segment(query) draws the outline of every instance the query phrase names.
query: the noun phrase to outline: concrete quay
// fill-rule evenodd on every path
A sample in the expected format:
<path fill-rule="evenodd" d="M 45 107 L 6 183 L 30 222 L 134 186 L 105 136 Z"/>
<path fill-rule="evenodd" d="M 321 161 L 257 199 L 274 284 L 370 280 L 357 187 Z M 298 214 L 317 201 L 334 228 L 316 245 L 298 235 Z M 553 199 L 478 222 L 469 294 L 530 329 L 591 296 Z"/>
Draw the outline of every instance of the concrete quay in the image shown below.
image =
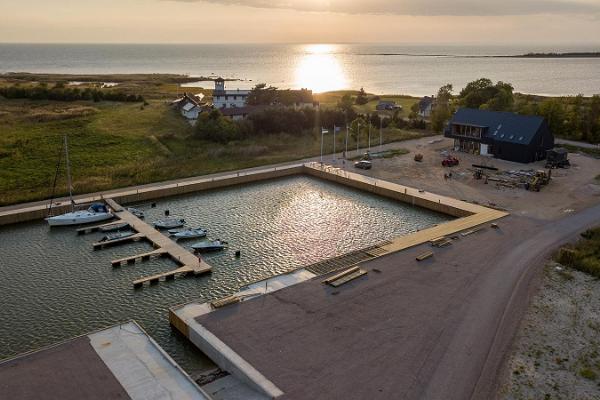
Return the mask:
<path fill-rule="evenodd" d="M 65 400 L 144 399 L 167 400 L 173 399 L 192 400 L 206 400 L 211 399 L 137 323 L 130 321 L 38 350 L 0 361 L 0 397 L 8 399 L 35 400 L 42 398 L 49 400 Z"/>

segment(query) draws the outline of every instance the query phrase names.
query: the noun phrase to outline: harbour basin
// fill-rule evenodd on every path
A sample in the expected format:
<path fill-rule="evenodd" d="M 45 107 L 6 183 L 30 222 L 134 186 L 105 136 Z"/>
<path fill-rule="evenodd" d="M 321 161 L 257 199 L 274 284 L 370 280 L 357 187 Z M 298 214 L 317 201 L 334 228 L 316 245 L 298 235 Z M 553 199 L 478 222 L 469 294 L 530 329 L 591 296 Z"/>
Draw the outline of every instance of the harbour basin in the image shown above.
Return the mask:
<path fill-rule="evenodd" d="M 209 363 L 187 339 L 171 330 L 168 321 L 167 308 L 190 301 L 208 301 L 232 294 L 246 284 L 451 220 L 448 216 L 307 176 L 294 176 L 274 180 L 158 200 L 155 208 L 149 204 L 134 204 L 145 211 L 148 223 L 161 218 L 168 209 L 171 216 L 185 218 L 187 226 L 206 228 L 210 238 L 219 238 L 228 242 L 229 248 L 225 251 L 204 256 L 213 267 L 212 273 L 194 278 L 185 278 L 137 290 L 132 289 L 131 282 L 139 277 L 167 271 L 175 266 L 168 259 L 153 259 L 147 262 L 111 268 L 111 260 L 149 251 L 152 247 L 143 241 L 93 252 L 92 242 L 99 240 L 104 234 L 77 235 L 73 227 L 51 229 L 42 221 L 0 227 L 0 297 L 2 304 L 0 311 L 0 359 L 134 318 L 190 375 L 201 370 Z M 187 248 L 196 241 L 180 242 Z M 234 256 L 238 249 L 242 257 Z"/>

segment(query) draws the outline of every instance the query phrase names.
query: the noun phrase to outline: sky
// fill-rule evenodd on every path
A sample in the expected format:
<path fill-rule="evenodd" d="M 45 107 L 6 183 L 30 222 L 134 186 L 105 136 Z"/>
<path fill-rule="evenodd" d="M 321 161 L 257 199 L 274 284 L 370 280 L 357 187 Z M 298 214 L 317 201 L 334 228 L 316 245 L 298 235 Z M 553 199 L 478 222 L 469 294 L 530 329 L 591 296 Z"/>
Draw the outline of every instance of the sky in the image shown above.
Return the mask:
<path fill-rule="evenodd" d="M 600 44 L 600 0 L 17 0 L 0 0 L 0 42 L 57 43 L 357 43 L 387 42 L 391 43 L 530 44 Z"/>

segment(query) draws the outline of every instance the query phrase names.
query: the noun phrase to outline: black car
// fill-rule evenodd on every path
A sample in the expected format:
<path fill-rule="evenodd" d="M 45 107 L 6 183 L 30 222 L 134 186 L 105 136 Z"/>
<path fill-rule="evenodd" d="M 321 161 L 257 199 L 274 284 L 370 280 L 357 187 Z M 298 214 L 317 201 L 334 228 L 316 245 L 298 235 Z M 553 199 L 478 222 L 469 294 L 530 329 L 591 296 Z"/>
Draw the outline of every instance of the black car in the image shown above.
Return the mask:
<path fill-rule="evenodd" d="M 359 161 L 354 164 L 355 168 L 363 169 L 368 170 L 372 168 L 372 164 L 370 161 L 366 160 L 363 160 Z"/>

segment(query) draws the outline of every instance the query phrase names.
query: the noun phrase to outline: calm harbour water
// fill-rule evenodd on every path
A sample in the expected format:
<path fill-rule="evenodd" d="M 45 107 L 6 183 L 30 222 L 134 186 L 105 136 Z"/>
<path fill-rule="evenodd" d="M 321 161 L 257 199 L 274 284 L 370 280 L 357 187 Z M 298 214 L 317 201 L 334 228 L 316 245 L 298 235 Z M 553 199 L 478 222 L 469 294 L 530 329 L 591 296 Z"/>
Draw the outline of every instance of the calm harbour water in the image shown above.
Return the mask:
<path fill-rule="evenodd" d="M 363 87 L 372 93 L 391 94 L 432 95 L 445 83 L 452 83 L 458 91 L 468 82 L 483 77 L 512 83 L 519 92 L 552 95 L 600 94 L 600 58 L 528 59 L 517 58 L 453 57 L 460 56 L 516 55 L 532 52 L 567 52 L 578 51 L 589 52 L 600 51 L 596 46 L 463 46 L 347 44 L 333 45 L 268 44 L 258 45 L 162 45 L 0 44 L 0 72 L 89 73 L 98 74 L 121 73 L 179 73 L 194 76 L 220 76 L 243 80 L 235 85 L 241 88 L 250 87 L 260 81 L 282 88 L 294 88 L 307 87 L 317 92 L 342 89 L 356 89 Z"/>
<path fill-rule="evenodd" d="M 190 226 L 201 226 L 208 229 L 210 238 L 222 238 L 230 243 L 230 250 L 205 257 L 214 267 L 212 274 L 194 278 L 183 278 L 138 290 L 131 288 L 134 279 L 171 269 L 175 264 L 162 258 L 113 269 L 110 260 L 148 251 L 151 245 L 140 242 L 93 252 L 91 243 L 101 238 L 101 233 L 77 236 L 73 227 L 50 229 L 43 221 L 0 227 L 0 322 L 0 359 L 47 345 L 130 319 L 136 319 L 179 364 L 190 373 L 198 372 L 205 365 L 205 360 L 186 339 L 172 331 L 168 322 L 168 307 L 194 300 L 205 301 L 231 294 L 247 283 L 367 246 L 450 219 L 446 216 L 308 177 L 292 177 L 239 187 L 161 200 L 156 209 L 142 204 L 148 223 L 161 217 L 167 208 L 172 216 L 183 216 Z M 239 248 L 243 256 L 236 260 L 234 253 Z"/>

